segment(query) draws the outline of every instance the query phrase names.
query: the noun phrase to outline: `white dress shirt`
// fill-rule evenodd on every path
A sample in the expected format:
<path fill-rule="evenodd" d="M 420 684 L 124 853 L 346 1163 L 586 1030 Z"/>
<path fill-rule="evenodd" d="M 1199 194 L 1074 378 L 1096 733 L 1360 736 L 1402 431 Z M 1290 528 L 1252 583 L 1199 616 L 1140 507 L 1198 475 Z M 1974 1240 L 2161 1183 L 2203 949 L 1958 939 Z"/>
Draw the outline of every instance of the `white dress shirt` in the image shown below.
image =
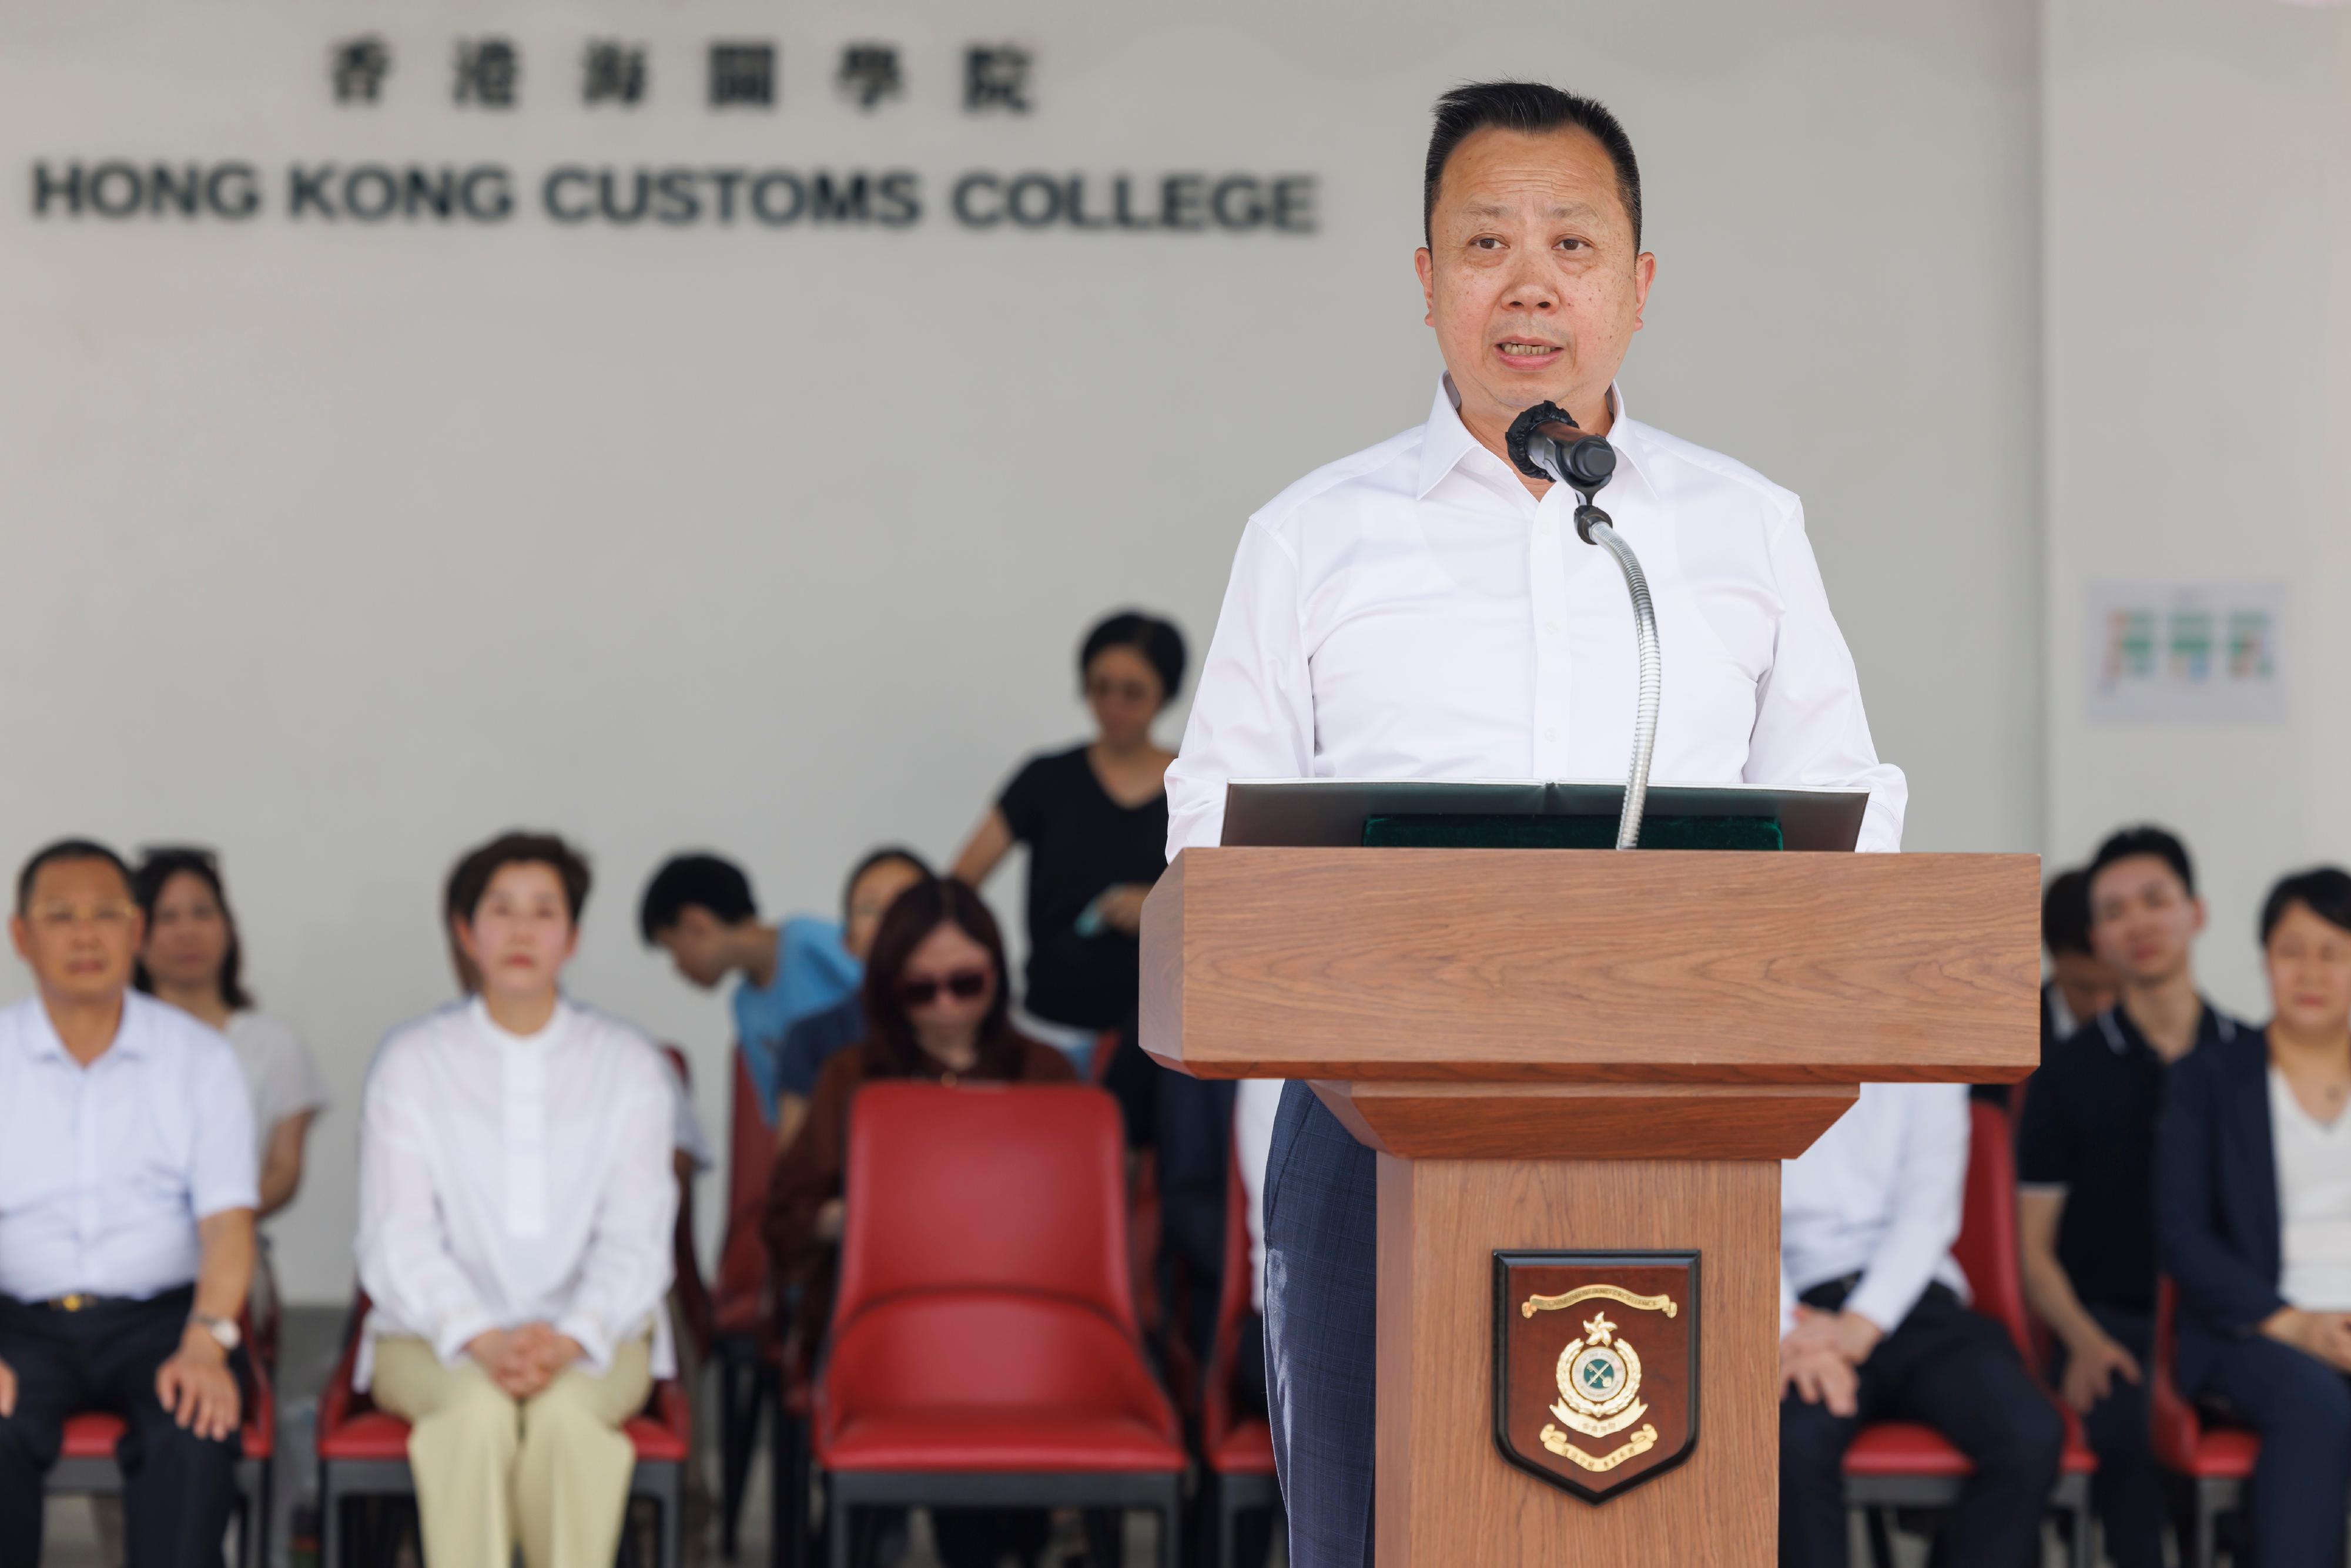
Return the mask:
<path fill-rule="evenodd" d="M 1447 382 L 1441 382 L 1426 424 L 1311 474 L 1248 521 L 1177 760 L 1168 770 L 1169 851 L 1219 841 L 1228 781 L 1245 779 L 1622 779 L 1629 768 L 1638 666 L 1628 594 L 1614 559 L 1575 537 L 1573 491 L 1556 485 L 1540 500 L 1460 423 Z M 1795 497 L 1733 461 L 1625 418 L 1621 403 L 1609 437 L 1620 462 L 1600 501 L 1641 559 L 1656 602 L 1663 659 L 1663 699 L 1652 773 L 1657 783 L 1755 783 L 1866 789 L 1870 797 L 1859 848 L 1896 850 L 1907 792 L 1902 772 L 1876 757 L 1851 657 L 1829 609 Z"/>
<path fill-rule="evenodd" d="M 134 992 L 126 995 L 115 1040 L 86 1068 L 67 1052 L 37 996 L 0 1011 L 0 1294 L 32 1302 L 78 1293 L 145 1299 L 192 1283 L 202 1263 L 197 1221 L 224 1211 L 258 1207 L 252 1111 L 236 1056 L 225 1038 L 181 1010 Z"/>
<path fill-rule="evenodd" d="M 544 1321 L 578 1342 L 599 1375 L 609 1369 L 615 1344 L 653 1329 L 654 1374 L 667 1376 L 674 1365 L 661 1305 L 671 1281 L 676 1186 L 672 1166 L 674 1082 L 654 1046 L 625 1024 L 565 1001 L 538 1033 L 522 1038 L 498 1028 L 477 999 L 444 1009 L 393 1033 L 380 1049 L 362 1096 L 358 1270 L 372 1303 L 357 1381 L 364 1389 L 371 1374 L 373 1340 L 388 1335 L 423 1337 L 452 1365 L 481 1332 Z"/>
<path fill-rule="evenodd" d="M 1960 1229 L 1971 1125 L 1966 1084 L 1865 1084 L 1855 1104 L 1800 1157 L 1782 1166 L 1781 1308 L 1782 1334 L 1793 1327 L 1795 1298 L 1815 1286 L 1856 1273 L 1862 1277 L 1843 1304 L 1890 1334 L 1908 1314 L 1931 1282 L 1940 1282 L 1967 1300 L 1967 1282 L 1950 1251 Z"/>
<path fill-rule="evenodd" d="M 2269 1092 L 2281 1224 L 2281 1272 L 2279 1293 L 2294 1307 L 2310 1312 L 2351 1311 L 2351 1113 L 2341 1114 L 2332 1123 L 2321 1123 L 2304 1109 L 2284 1076 L 2273 1068 L 2269 1071 Z"/>

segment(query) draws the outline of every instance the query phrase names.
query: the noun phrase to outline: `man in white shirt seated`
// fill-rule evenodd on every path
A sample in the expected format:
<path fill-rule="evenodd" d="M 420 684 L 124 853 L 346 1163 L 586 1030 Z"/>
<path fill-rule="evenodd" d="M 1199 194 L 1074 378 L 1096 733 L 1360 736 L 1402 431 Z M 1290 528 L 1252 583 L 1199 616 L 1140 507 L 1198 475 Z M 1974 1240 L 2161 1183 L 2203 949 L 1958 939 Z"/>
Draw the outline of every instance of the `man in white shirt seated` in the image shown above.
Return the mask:
<path fill-rule="evenodd" d="M 1845 1568 L 1849 1536 L 1842 1470 L 1844 1455 L 1865 1421 L 1904 1419 L 1932 1427 L 1970 1458 L 1975 1469 L 1938 1541 L 1937 1561 L 1970 1568 L 2022 1568 L 2040 1563 L 2040 1523 L 2058 1470 L 2064 1433 L 2057 1410 L 2027 1373 L 2004 1327 L 1966 1306 L 1966 1282 L 1949 1251 L 1960 1227 L 1970 1122 L 1965 1085 L 1863 1085 L 1855 1105 L 1800 1158 L 1782 1166 L 1781 1568 Z"/>
<path fill-rule="evenodd" d="M 553 836 L 510 834 L 468 859 L 456 935 L 482 983 L 476 996 L 395 1031 L 380 1051 L 363 1098 L 358 1253 L 361 1281 L 372 1302 L 356 1378 L 380 1406 L 408 1420 L 425 1558 L 435 1568 L 506 1568 L 518 1541 L 528 1568 L 608 1568 L 618 1550 L 634 1456 L 621 1426 L 644 1406 L 653 1380 L 674 1367 L 662 1304 L 670 1281 L 676 1186 L 671 1172 L 673 1092 L 656 1048 L 630 1027 L 565 999 L 559 988 L 590 879 L 579 854 Z"/>
<path fill-rule="evenodd" d="M 126 865 L 110 850 L 84 841 L 61 841 L 36 853 L 19 876 L 10 936 L 37 979 L 37 995 L 0 1013 L 0 1568 L 36 1568 L 41 1559 L 44 1475 L 58 1458 L 66 1420 L 81 1411 L 112 1411 L 127 1424 L 117 1453 L 123 1473 L 128 1568 L 217 1568 L 234 1494 L 242 1399 L 234 1355 L 255 1252 L 256 1167 L 250 1102 L 229 1041 L 186 1014 L 130 990 L 143 926 Z"/>

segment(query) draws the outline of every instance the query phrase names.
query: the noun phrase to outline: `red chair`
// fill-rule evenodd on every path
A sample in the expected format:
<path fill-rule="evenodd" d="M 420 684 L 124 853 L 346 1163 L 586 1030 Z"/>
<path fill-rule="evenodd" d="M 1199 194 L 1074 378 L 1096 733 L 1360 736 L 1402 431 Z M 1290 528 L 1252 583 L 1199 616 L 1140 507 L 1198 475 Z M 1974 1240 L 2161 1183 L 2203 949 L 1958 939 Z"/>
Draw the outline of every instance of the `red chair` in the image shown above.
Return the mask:
<path fill-rule="evenodd" d="M 367 1396 L 352 1387 L 352 1377 L 369 1304 L 364 1292 L 357 1292 L 344 1350 L 321 1396 L 317 1416 L 318 1487 L 322 1518 L 321 1563 L 327 1568 L 348 1568 L 345 1512 L 353 1502 L 366 1498 L 411 1498 L 415 1490 L 407 1458 L 409 1423 L 375 1408 Z M 630 1497 L 653 1499 L 660 1508 L 659 1568 L 679 1568 L 682 1559 L 684 1467 L 690 1451 L 690 1421 L 684 1389 L 672 1379 L 656 1383 L 644 1411 L 623 1427 L 637 1451 Z"/>
<path fill-rule="evenodd" d="M 2222 1513 L 2239 1508 L 2259 1455 L 2260 1437 L 2252 1431 L 2231 1427 L 2206 1427 L 2194 1405 L 2179 1390 L 2173 1373 L 2176 1333 L 2177 1291 L 2170 1278 L 2159 1280 L 2156 1325 L 2151 1355 L 2149 1405 L 2151 1447 L 2158 1464 L 2192 1482 L 2195 1540 L 2189 1568 L 2212 1568 L 2217 1555 L 2217 1519 Z"/>
<path fill-rule="evenodd" d="M 1280 1511 L 1282 1507 L 1269 1422 L 1261 1416 L 1239 1416 L 1234 1406 L 1239 1333 L 1252 1308 L 1252 1270 L 1247 1215 L 1247 1190 L 1237 1158 L 1228 1172 L 1228 1209 L 1222 1282 L 1217 1322 L 1205 1383 L 1201 1425 L 1201 1454 L 1213 1488 L 1216 1536 L 1212 1568 L 1234 1568 L 1238 1515 L 1249 1511 Z"/>
<path fill-rule="evenodd" d="M 235 1470 L 237 1488 L 237 1562 L 241 1568 L 255 1568 L 267 1562 L 276 1420 L 275 1395 L 267 1371 L 256 1361 L 249 1361 L 250 1383 L 240 1431 L 241 1453 Z M 65 1427 L 59 1459 L 46 1477 L 45 1490 L 61 1494 L 120 1495 L 123 1478 L 115 1454 L 127 1425 L 118 1415 L 87 1411 L 69 1418 Z"/>
<path fill-rule="evenodd" d="M 2013 1156 L 2008 1116 L 1996 1105 L 1970 1103 L 1971 1134 L 1961 1229 L 1953 1251 L 1970 1286 L 1974 1308 L 2006 1327 L 2027 1367 L 2036 1365 L 2022 1284 L 2017 1237 Z M 1864 1427 L 1844 1457 L 1847 1504 L 1873 1510 L 1872 1541 L 1882 1562 L 1886 1554 L 1882 1516 L 1874 1511 L 1909 1508 L 1944 1509 L 1956 1505 L 1973 1466 L 1955 1447 L 1928 1425 L 1910 1422 L 1877 1422 Z M 2059 1405 L 2066 1433 L 2059 1477 L 2050 1505 L 2070 1520 L 2070 1563 L 2076 1568 L 2091 1568 L 2095 1560 L 2089 1481 L 2097 1466 L 2074 1412 Z"/>
<path fill-rule="evenodd" d="M 1126 1258 L 1121 1127 L 1115 1103 L 1091 1086 L 965 1087 L 881 1082 L 861 1090 L 852 1108 L 841 1276 L 811 1420 L 814 1456 L 826 1479 L 831 1563 L 849 1568 L 857 1509 L 918 1506 L 1151 1508 L 1159 1511 L 1161 1568 L 1177 1563 L 1186 1455 L 1175 1410 L 1146 1363 L 1135 1319 Z"/>
<path fill-rule="evenodd" d="M 716 1277 L 712 1305 L 712 1349 L 718 1385 L 721 1461 L 720 1531 L 722 1555 L 731 1562 L 737 1555 L 740 1517 L 762 1411 L 778 1395 L 768 1341 L 775 1329 L 771 1273 L 763 1231 L 768 1183 L 774 1158 L 775 1136 L 739 1045 L 733 1050 L 727 1169 L 727 1220 Z"/>

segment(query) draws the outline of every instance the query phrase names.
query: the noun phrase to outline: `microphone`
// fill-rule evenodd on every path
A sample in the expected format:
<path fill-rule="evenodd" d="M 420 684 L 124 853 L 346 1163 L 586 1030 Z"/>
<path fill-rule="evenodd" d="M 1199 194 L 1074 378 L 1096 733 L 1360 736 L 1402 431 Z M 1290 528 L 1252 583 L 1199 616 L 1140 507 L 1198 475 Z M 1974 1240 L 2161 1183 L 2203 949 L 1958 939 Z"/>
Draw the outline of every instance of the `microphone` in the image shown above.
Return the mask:
<path fill-rule="evenodd" d="M 1567 484 L 1581 498 L 1573 518 L 1581 539 L 1605 549 L 1619 566 L 1627 586 L 1635 622 L 1639 671 L 1635 733 L 1615 848 L 1625 851 L 1637 847 L 1661 699 L 1661 657 L 1652 597 L 1637 557 L 1593 498 L 1613 476 L 1616 464 L 1615 451 L 1604 438 L 1583 433 L 1568 413 L 1548 400 L 1523 410 L 1506 433 L 1506 446 L 1513 462 L 1526 476 Z"/>
<path fill-rule="evenodd" d="M 1523 410 L 1507 433 L 1506 444 L 1515 465 L 1527 476 L 1566 483 L 1579 493 L 1587 506 L 1613 475 L 1617 458 L 1612 446 L 1602 437 L 1583 433 L 1571 415 L 1548 400 Z"/>

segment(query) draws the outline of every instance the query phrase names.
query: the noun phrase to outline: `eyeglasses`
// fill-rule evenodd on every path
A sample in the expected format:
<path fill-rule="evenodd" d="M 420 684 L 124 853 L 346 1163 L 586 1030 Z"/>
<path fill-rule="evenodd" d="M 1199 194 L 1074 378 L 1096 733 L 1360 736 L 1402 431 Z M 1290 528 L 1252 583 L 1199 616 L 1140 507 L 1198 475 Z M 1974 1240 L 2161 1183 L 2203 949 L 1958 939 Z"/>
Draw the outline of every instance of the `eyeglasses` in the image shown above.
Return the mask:
<path fill-rule="evenodd" d="M 902 1003 L 910 1008 L 928 1007 L 937 999 L 943 988 L 953 998 L 964 1000 L 975 999 L 984 994 L 989 986 L 991 976 L 987 970 L 974 969 L 955 972 L 943 981 L 931 978 L 907 979 L 899 985 L 897 993 Z"/>

